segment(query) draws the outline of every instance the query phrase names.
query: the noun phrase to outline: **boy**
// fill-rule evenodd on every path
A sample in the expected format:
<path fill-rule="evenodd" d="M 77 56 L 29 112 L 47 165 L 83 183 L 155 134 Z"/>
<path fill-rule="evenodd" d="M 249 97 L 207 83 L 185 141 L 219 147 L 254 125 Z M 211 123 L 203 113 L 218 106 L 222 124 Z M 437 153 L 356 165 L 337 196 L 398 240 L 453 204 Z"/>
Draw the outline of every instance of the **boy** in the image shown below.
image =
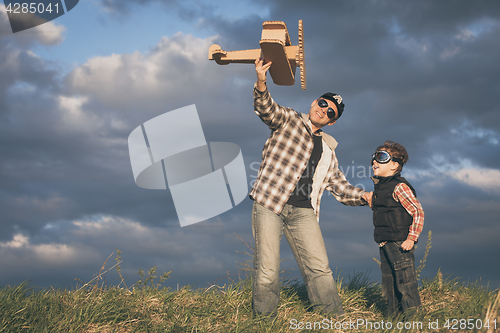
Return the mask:
<path fill-rule="evenodd" d="M 414 261 L 414 246 L 422 230 L 424 221 L 424 213 L 421 205 L 417 199 L 415 191 L 408 181 L 399 174 L 408 159 L 408 153 L 402 145 L 391 141 L 386 141 L 383 145 L 378 147 L 372 157 L 371 161 L 374 174 L 374 191 L 371 205 L 373 212 L 373 221 L 375 228 L 374 237 L 380 248 L 382 279 L 382 296 L 386 299 L 388 307 L 388 315 L 396 315 L 401 312 L 405 312 L 409 309 L 418 307 L 422 304 L 419 296 Z"/>

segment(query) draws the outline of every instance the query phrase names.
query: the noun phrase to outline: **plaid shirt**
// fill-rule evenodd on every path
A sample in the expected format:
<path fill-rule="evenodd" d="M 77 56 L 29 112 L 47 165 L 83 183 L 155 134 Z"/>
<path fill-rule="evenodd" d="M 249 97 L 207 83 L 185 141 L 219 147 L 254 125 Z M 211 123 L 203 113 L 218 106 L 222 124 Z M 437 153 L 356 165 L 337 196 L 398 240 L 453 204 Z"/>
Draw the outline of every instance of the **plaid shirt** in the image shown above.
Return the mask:
<path fill-rule="evenodd" d="M 409 233 L 407 239 L 417 242 L 419 236 L 423 229 L 424 219 L 424 212 L 422 207 L 420 203 L 413 193 L 409 186 L 404 183 L 398 183 L 393 192 L 393 196 L 394 200 L 400 203 L 405 209 L 413 218 L 413 221 L 409 229 Z M 379 244 L 380 247 L 384 246 L 387 242 L 383 242 Z"/>
<path fill-rule="evenodd" d="M 413 221 L 410 227 L 409 232 L 408 239 L 415 241 L 417 241 L 419 236 L 423 229 L 424 219 L 424 212 L 422 207 L 420 203 L 414 195 L 410 188 L 404 183 L 399 183 L 395 188 L 393 195 L 394 200 L 401 203 L 401 204 L 409 214 L 413 217 Z"/>
<path fill-rule="evenodd" d="M 278 214 L 281 212 L 295 188 L 307 165 L 314 146 L 312 129 L 308 116 L 297 112 L 290 108 L 283 107 L 274 102 L 267 89 L 261 93 L 254 85 L 254 110 L 264 123 L 271 129 L 271 133 L 263 148 L 262 159 L 257 178 L 251 191 L 250 195 L 255 201 Z M 321 197 L 325 189 L 331 192 L 339 202 L 349 206 L 366 205 L 366 201 L 362 197 L 365 191 L 350 184 L 338 167 L 338 163 L 334 150 L 337 144 L 334 138 L 319 130 L 317 134 L 323 137 L 323 154 L 313 176 L 313 181 L 311 199 L 312 206 L 319 221 L 319 209 Z"/>

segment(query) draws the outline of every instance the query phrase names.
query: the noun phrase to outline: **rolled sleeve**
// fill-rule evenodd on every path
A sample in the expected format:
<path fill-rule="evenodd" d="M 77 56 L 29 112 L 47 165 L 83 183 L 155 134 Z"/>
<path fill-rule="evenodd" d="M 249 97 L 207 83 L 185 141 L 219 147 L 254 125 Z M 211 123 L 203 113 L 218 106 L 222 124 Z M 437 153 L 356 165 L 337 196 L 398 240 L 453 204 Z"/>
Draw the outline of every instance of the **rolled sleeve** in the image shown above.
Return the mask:
<path fill-rule="evenodd" d="M 257 89 L 255 83 L 253 92 L 254 100 L 253 106 L 255 112 L 268 127 L 272 130 L 276 130 L 281 127 L 292 117 L 297 117 L 297 112 L 292 109 L 280 106 L 274 101 L 266 87 L 266 90 L 261 92 Z"/>

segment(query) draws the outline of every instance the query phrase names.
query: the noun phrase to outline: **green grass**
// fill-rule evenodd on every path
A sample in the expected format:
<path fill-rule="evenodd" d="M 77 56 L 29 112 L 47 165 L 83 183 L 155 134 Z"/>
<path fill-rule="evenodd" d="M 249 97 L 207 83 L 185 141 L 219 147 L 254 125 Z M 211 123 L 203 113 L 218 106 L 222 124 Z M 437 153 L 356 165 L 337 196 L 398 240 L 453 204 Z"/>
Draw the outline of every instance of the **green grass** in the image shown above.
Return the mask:
<path fill-rule="evenodd" d="M 348 277 L 345 281 L 339 277 L 336 281 L 343 305 L 345 314 L 337 318 L 330 318 L 311 310 L 305 286 L 295 281 L 286 281 L 282 284 L 278 314 L 274 319 L 265 318 L 259 320 L 252 317 L 251 297 L 252 293 L 251 259 L 238 263 L 238 279 L 222 286 L 214 285 L 206 289 L 193 289 L 188 286 L 176 291 L 161 286 L 169 277 L 170 271 L 158 277 L 155 266 L 146 273 L 139 269 L 140 278 L 134 286 L 128 288 L 121 273 L 121 252 L 117 249 L 116 264 L 104 272 L 105 267 L 112 254 L 107 258 L 96 277 L 79 288 L 71 290 L 33 288 L 28 282 L 17 286 L 0 288 L 0 332 L 218 332 L 432 332 L 484 332 L 491 333 L 500 331 L 500 290 L 491 291 L 476 283 L 461 283 L 458 278 L 444 278 L 440 271 L 430 280 L 423 280 L 419 291 L 423 305 L 417 312 L 407 317 L 389 318 L 385 316 L 385 303 L 381 295 L 380 285 L 369 280 L 368 273 L 358 273 Z M 99 281 L 103 281 L 103 274 L 114 268 L 122 279 L 118 286 L 99 285 Z M 431 232 L 429 232 L 425 254 L 417 270 L 419 274 L 425 266 L 425 261 L 431 247 Z M 252 257 L 253 249 L 242 240 L 250 251 L 242 254 Z"/>
<path fill-rule="evenodd" d="M 73 290 L 37 289 L 26 283 L 13 287 L 0 288 L 0 332 L 290 332 L 336 332 L 323 326 L 346 323 L 343 332 L 371 331 L 376 332 L 439 332 L 428 328 L 429 322 L 439 321 L 441 332 L 457 332 L 461 330 L 442 329 L 447 319 L 480 319 L 485 323 L 487 313 L 492 324 L 494 319 L 500 324 L 498 299 L 500 295 L 499 291 L 489 291 L 478 284 L 464 284 L 455 279 L 443 279 L 440 272 L 431 280 L 423 280 L 420 290 L 423 305 L 420 311 L 411 318 L 406 318 L 406 323 L 422 323 L 423 330 L 385 330 L 380 328 L 380 322 L 391 322 L 394 326 L 399 322 L 405 322 L 404 318 L 388 318 L 384 316 L 384 303 L 381 297 L 379 284 L 369 280 L 366 273 L 358 273 L 347 280 L 336 280 L 346 313 L 341 317 L 333 319 L 311 311 L 304 285 L 293 282 L 283 283 L 277 318 L 273 320 L 256 320 L 252 318 L 251 297 L 251 277 L 222 286 L 213 285 L 209 288 L 193 290 L 188 286 L 175 292 L 154 283 L 156 270 L 151 269 L 146 279 L 142 276 L 141 282 L 130 288 L 100 286 L 96 284 Z M 353 330 L 348 328 L 349 321 L 358 323 L 359 319 L 373 324 L 371 330 L 362 325 Z M 298 329 L 301 321 L 305 327 L 310 323 L 311 329 Z M 312 326 L 316 322 L 316 329 Z"/>

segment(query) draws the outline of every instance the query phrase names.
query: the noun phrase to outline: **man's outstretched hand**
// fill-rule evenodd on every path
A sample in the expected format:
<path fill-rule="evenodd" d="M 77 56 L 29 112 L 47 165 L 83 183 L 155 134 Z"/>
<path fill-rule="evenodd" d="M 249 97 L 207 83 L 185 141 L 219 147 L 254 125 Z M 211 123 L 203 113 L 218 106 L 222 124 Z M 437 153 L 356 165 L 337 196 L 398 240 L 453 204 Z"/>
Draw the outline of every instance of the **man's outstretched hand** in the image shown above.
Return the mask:
<path fill-rule="evenodd" d="M 255 60 L 255 67 L 257 75 L 257 89 L 260 91 L 264 91 L 266 88 L 266 75 L 272 63 L 273 62 L 269 62 L 265 63 L 263 58 L 259 58 Z"/>
<path fill-rule="evenodd" d="M 368 204 L 371 208 L 372 207 L 372 203 L 373 191 L 369 192 L 365 192 L 362 197 Z"/>

